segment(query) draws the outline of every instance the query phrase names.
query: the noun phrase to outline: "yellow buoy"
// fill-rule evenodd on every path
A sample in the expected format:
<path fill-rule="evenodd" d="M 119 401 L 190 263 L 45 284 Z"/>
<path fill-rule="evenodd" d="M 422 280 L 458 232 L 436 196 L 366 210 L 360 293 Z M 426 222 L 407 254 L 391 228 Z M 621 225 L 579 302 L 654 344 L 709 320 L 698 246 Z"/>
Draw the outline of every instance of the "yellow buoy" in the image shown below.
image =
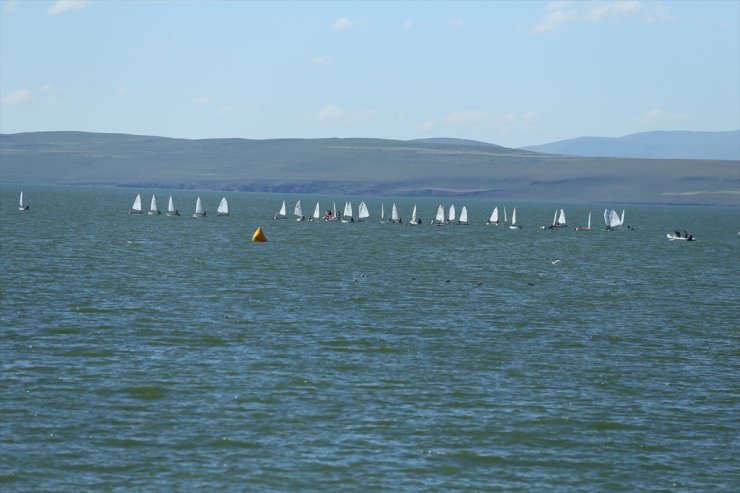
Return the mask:
<path fill-rule="evenodd" d="M 266 242 L 267 240 L 263 232 L 261 227 L 258 227 L 256 231 L 254 233 L 252 237 L 252 241 L 255 242 Z"/>

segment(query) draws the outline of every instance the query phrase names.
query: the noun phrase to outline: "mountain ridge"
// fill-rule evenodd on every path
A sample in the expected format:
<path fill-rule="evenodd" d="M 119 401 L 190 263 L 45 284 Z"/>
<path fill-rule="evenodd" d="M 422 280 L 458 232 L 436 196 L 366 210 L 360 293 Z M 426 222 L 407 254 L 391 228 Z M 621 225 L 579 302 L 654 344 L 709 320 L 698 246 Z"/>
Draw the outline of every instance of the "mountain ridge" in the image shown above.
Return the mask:
<path fill-rule="evenodd" d="M 427 196 L 473 196 L 546 201 L 672 203 L 740 206 L 740 177 L 737 161 L 594 158 L 554 155 L 454 139 L 411 141 L 364 138 L 294 139 L 271 139 L 261 140 L 230 138 L 193 140 L 151 136 L 70 131 L 14 134 L 0 134 L 0 182 L 119 186 L 151 188 L 197 188 L 227 190 L 308 193 L 313 194 Z"/>

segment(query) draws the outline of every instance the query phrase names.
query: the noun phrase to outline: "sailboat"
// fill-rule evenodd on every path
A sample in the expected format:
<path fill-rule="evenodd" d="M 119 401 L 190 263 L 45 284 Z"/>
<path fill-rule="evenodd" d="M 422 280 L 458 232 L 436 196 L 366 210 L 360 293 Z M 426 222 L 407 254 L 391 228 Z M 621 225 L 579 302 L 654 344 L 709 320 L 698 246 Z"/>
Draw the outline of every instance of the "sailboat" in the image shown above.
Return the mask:
<path fill-rule="evenodd" d="M 175 210 L 173 199 L 171 195 L 169 197 L 167 213 L 168 216 L 178 216 L 180 215 L 178 210 L 176 208 Z"/>
<path fill-rule="evenodd" d="M 20 194 L 19 205 L 19 210 L 22 211 L 26 211 L 30 210 L 30 206 L 29 205 L 25 205 L 24 207 L 23 200 L 23 193 L 21 190 Z"/>
<path fill-rule="evenodd" d="M 512 214 L 512 222 L 509 228 L 514 230 L 517 229 L 522 229 L 522 226 L 516 224 L 516 208 L 514 208 Z"/>
<path fill-rule="evenodd" d="M 499 223 L 499 217 L 498 206 L 494 207 L 494 208 L 490 217 L 486 224 L 488 225 L 492 225 L 497 226 Z"/>
<path fill-rule="evenodd" d="M 129 211 L 129 214 L 141 214 L 143 213 L 142 209 L 141 200 L 140 194 L 137 194 L 137 195 L 132 206 Z"/>
<path fill-rule="evenodd" d="M 341 221 L 343 223 L 347 223 L 354 222 L 353 211 L 351 202 L 347 201 L 345 204 L 344 210 Z"/>
<path fill-rule="evenodd" d="M 193 217 L 197 217 L 206 216 L 206 212 L 203 208 L 201 200 L 199 196 L 198 196 L 196 200 L 195 212 L 193 213 Z"/>
<path fill-rule="evenodd" d="M 431 223 L 435 225 L 444 225 L 444 209 L 442 204 L 441 203 L 438 207 L 436 214 L 434 218 Z"/>
<path fill-rule="evenodd" d="M 365 219 L 369 218 L 369 211 L 367 206 L 365 202 L 361 202 L 358 208 L 358 221 L 361 221 Z"/>
<path fill-rule="evenodd" d="M 590 231 L 591 229 L 591 210 L 590 212 L 589 210 L 587 227 L 579 226 L 575 227 L 575 230 L 578 231 Z"/>
<path fill-rule="evenodd" d="M 609 210 L 605 209 L 604 213 L 605 229 L 608 230 L 613 230 L 618 227 L 622 225 L 622 221 L 614 210 Z M 622 213 L 622 219 L 624 216 L 624 210 Z"/>
<path fill-rule="evenodd" d="M 217 209 L 217 216 L 230 216 L 229 211 L 227 199 L 223 196 L 222 198 Z"/>
<path fill-rule="evenodd" d="M 563 227 L 567 226 L 564 210 L 561 207 L 559 216 L 556 222 L 555 223 L 555 227 Z"/>
<path fill-rule="evenodd" d="M 303 213 L 301 200 L 298 200 L 295 205 L 294 210 L 294 215 L 296 216 L 296 220 L 299 221 L 305 221 L 305 216 Z"/>
<path fill-rule="evenodd" d="M 282 203 L 280 210 L 274 215 L 273 219 L 286 219 L 287 217 L 286 204 L 284 199 Z"/>
<path fill-rule="evenodd" d="M 504 224 L 505 226 L 508 222 L 507 215 L 507 211 L 505 206 L 504 209 Z"/>
<path fill-rule="evenodd" d="M 155 195 L 152 195 L 151 203 L 150 204 L 150 208 L 148 212 L 149 215 L 158 215 L 162 213 L 158 210 Z"/>
<path fill-rule="evenodd" d="M 399 216 L 395 202 L 394 204 L 393 202 L 390 222 L 393 223 L 398 224 L 402 224 L 402 221 Z"/>
<path fill-rule="evenodd" d="M 417 206 L 415 203 L 412 210 L 411 218 L 410 221 L 406 224 L 412 225 L 416 225 L 421 224 L 421 219 L 417 217 Z"/>
<path fill-rule="evenodd" d="M 385 203 L 381 202 L 381 216 L 380 221 L 381 223 L 385 221 L 384 210 L 384 204 Z"/>
<path fill-rule="evenodd" d="M 450 206 L 448 214 L 448 218 L 447 222 L 454 225 L 455 221 L 456 213 L 454 204 Z"/>
<path fill-rule="evenodd" d="M 457 224 L 462 225 L 468 225 L 468 215 L 466 206 L 463 206 L 460 214 L 459 219 Z"/>
<path fill-rule="evenodd" d="M 321 218 L 320 213 L 320 204 L 318 201 L 312 216 L 309 219 L 309 221 L 316 221 L 320 219 Z"/>

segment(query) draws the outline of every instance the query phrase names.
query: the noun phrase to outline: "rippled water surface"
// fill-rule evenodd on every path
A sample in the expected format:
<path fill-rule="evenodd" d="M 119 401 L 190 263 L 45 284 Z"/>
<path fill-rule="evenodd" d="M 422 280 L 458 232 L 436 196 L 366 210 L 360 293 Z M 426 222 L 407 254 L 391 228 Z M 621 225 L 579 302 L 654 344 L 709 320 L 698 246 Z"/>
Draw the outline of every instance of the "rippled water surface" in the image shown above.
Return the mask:
<path fill-rule="evenodd" d="M 602 229 L 603 206 L 454 200 L 470 210 L 471 226 L 434 227 L 427 223 L 440 200 L 418 199 L 423 226 L 379 224 L 380 198 L 366 198 L 374 218 L 360 225 L 271 219 L 284 197 L 291 206 L 300 197 L 308 214 L 319 199 L 324 209 L 347 198 L 228 193 L 232 216 L 215 217 L 220 192 L 172 191 L 183 217 L 126 215 L 137 190 L 35 187 L 23 190 L 32 210 L 17 212 L 18 188 L 3 186 L 0 212 L 2 239 L 0 302 L 0 488 L 9 491 L 668 491 L 737 491 L 740 418 L 740 211 L 734 208 L 625 206 L 628 229 L 609 233 Z M 493 205 L 516 207 L 523 230 L 484 226 Z M 565 207 L 571 227 L 552 231 L 537 227 L 549 221 L 556 206 Z M 665 232 L 687 228 L 699 242 L 668 242 Z M 189 217 L 198 194 L 210 214 L 204 218 Z M 577 233 L 572 226 L 584 222 L 592 209 L 594 231 Z M 262 226 L 269 241 L 261 244 L 249 241 L 257 226 Z M 409 215 L 414 199 L 396 199 L 403 217 Z M 170 191 L 155 191 L 162 208 Z M 152 191 L 142 191 L 147 205 Z"/>

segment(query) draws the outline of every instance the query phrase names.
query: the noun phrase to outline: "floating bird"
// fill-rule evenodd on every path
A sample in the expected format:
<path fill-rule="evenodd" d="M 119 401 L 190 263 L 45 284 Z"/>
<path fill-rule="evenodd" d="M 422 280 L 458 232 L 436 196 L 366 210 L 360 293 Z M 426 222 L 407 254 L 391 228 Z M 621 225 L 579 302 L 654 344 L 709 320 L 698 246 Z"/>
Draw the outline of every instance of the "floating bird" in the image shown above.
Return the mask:
<path fill-rule="evenodd" d="M 551 261 L 552 264 L 555 265 L 560 262 L 562 261 L 560 259 L 556 259 Z"/>

